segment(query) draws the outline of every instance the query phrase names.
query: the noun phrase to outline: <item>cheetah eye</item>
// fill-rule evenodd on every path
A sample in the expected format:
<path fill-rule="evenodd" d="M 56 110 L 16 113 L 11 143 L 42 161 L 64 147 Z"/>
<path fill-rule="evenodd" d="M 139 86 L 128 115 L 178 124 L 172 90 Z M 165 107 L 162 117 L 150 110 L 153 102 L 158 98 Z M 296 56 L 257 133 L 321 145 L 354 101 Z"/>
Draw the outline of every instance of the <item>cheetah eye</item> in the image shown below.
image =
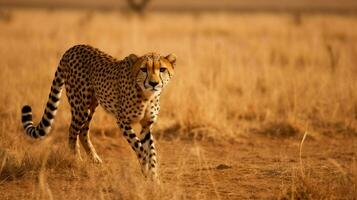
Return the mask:
<path fill-rule="evenodd" d="M 141 71 L 146 73 L 147 72 L 147 68 L 140 68 Z"/>
<path fill-rule="evenodd" d="M 166 70 L 166 68 L 161 67 L 160 70 L 160 72 L 165 72 Z"/>

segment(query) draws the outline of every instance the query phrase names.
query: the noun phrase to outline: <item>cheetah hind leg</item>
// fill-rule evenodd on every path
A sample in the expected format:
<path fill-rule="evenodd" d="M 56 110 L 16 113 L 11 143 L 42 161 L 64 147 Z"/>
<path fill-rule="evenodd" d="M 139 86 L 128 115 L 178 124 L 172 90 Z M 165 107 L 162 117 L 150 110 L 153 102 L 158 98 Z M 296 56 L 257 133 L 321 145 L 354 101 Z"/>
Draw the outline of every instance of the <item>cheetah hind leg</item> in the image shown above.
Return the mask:
<path fill-rule="evenodd" d="M 89 126 L 93 115 L 95 110 L 98 105 L 97 101 L 94 99 L 93 99 L 90 106 L 89 110 L 84 114 L 84 116 L 88 116 L 79 134 L 79 138 L 88 156 L 92 159 L 94 163 L 102 163 L 102 161 L 100 157 L 98 155 L 90 139 L 89 132 Z"/>
<path fill-rule="evenodd" d="M 71 125 L 69 129 L 69 135 L 68 144 L 70 149 L 77 158 L 79 161 L 83 161 L 80 151 L 80 148 L 78 138 L 78 132 L 76 128 L 72 125 Z"/>

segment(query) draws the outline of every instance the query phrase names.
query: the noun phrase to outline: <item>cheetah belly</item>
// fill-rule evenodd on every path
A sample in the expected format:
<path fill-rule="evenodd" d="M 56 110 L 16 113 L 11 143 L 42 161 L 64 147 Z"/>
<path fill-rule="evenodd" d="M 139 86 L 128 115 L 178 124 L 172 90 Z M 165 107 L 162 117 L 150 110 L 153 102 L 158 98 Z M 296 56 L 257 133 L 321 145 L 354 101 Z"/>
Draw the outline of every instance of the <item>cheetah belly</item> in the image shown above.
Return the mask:
<path fill-rule="evenodd" d="M 134 122 L 139 122 L 142 118 L 143 120 L 145 112 L 147 105 L 147 103 L 135 98 L 132 99 L 128 98 L 123 98 L 130 101 L 123 101 L 119 94 L 112 88 L 116 88 L 115 87 L 111 87 L 106 90 L 102 90 L 98 88 L 98 90 L 95 90 L 96 96 L 99 103 L 103 108 L 105 111 L 115 115 L 120 114 L 123 118 L 127 118 L 129 121 Z"/>
<path fill-rule="evenodd" d="M 103 90 L 98 87 L 94 87 L 95 96 L 101 106 L 105 111 L 110 113 L 115 114 L 119 104 L 116 92 L 112 90 L 113 89 L 109 87 L 107 90 Z"/>
<path fill-rule="evenodd" d="M 99 103 L 105 111 L 110 113 L 115 114 L 117 112 L 119 103 L 118 104 L 118 99 L 114 99 L 116 98 L 110 96 L 111 93 L 110 92 L 107 92 L 103 93 L 96 93 L 96 96 Z"/>

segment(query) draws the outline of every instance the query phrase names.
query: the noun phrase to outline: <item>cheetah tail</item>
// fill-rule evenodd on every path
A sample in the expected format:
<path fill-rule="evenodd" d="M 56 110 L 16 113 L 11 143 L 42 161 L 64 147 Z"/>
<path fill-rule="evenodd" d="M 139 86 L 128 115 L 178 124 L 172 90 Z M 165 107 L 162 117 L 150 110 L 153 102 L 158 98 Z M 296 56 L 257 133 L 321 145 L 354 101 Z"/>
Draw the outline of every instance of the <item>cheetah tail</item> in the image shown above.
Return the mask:
<path fill-rule="evenodd" d="M 22 125 L 24 129 L 26 134 L 34 138 L 37 138 L 42 137 L 49 133 L 51 129 L 58 106 L 62 90 L 63 89 L 64 79 L 63 79 L 60 66 L 59 66 L 55 74 L 55 77 L 52 83 L 51 89 L 45 110 L 41 120 L 39 124 L 35 126 L 33 123 L 32 118 L 32 111 L 30 106 L 28 105 L 23 106 L 22 111 Z"/>

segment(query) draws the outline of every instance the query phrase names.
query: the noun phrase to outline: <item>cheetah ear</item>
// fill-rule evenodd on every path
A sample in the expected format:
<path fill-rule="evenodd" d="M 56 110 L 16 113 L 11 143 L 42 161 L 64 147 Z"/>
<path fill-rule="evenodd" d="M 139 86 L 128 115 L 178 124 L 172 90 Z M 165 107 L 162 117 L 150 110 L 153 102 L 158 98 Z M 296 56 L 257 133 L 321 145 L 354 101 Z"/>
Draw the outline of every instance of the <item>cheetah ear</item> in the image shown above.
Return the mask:
<path fill-rule="evenodd" d="M 170 62 L 173 67 L 177 66 L 176 65 L 176 55 L 174 54 L 170 54 L 165 57 L 169 62 Z"/>
<path fill-rule="evenodd" d="M 136 63 L 136 61 L 137 61 L 139 57 L 138 56 L 134 54 L 131 54 L 128 56 L 130 61 L 131 61 L 132 64 Z"/>

